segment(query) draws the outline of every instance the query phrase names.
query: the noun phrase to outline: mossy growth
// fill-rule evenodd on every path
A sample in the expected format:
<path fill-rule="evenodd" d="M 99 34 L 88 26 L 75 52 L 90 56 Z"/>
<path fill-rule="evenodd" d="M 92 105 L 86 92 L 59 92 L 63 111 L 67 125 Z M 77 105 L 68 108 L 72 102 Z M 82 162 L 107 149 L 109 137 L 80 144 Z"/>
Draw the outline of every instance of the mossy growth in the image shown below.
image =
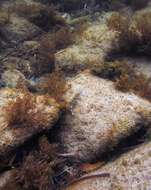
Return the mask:
<path fill-rule="evenodd" d="M 74 36 L 72 32 L 70 31 L 68 27 L 62 27 L 62 28 L 53 33 L 47 33 L 46 35 L 42 36 L 40 43 L 41 48 L 44 52 L 45 51 L 49 52 L 54 53 L 58 50 L 66 48 L 66 47 L 74 42 Z"/>
<path fill-rule="evenodd" d="M 52 73 L 47 75 L 41 79 L 41 80 L 37 86 L 39 92 L 43 94 L 47 94 L 52 97 L 58 102 L 61 107 L 61 108 L 65 108 L 67 105 L 66 100 L 65 102 L 64 96 L 69 87 L 69 86 L 64 78 L 63 73 L 60 71 L 56 71 Z"/>
<path fill-rule="evenodd" d="M 100 66 L 97 65 L 96 67 L 92 68 L 92 73 L 100 77 L 114 81 L 115 81 L 121 77 L 121 76 L 126 75 L 132 72 L 133 74 L 133 67 L 129 65 L 128 65 L 126 61 L 114 61 L 112 62 L 105 62 L 101 64 L 99 64 Z"/>
<path fill-rule="evenodd" d="M 107 21 L 107 25 L 109 29 L 114 31 L 115 33 L 116 31 L 116 37 L 118 42 L 118 46 L 113 44 L 114 48 L 111 53 L 129 53 L 133 52 L 133 48 L 135 50 L 136 46 L 137 48 L 137 44 L 139 40 L 137 37 L 136 32 L 136 31 L 131 30 L 130 25 L 130 21 L 131 19 L 125 16 L 124 16 L 117 12 L 116 12 L 111 15 L 111 16 Z"/>
<path fill-rule="evenodd" d="M 53 33 L 48 33 L 42 36 L 40 40 L 40 46 L 39 46 L 36 58 L 37 60 L 35 63 L 36 75 L 38 76 L 47 73 L 51 73 L 55 68 L 55 53 L 59 50 L 63 49 L 70 45 L 74 42 L 74 34 L 66 27 L 62 27 L 62 28 Z"/>
<path fill-rule="evenodd" d="M 0 25 L 1 27 L 9 23 L 10 21 L 11 11 L 10 13 L 9 9 L 6 10 L 0 9 Z"/>
<path fill-rule="evenodd" d="M 128 16 L 124 16 L 119 13 L 113 13 L 109 19 L 107 20 L 107 24 L 109 29 L 115 31 L 117 35 L 118 43 L 118 47 L 120 48 L 114 48 L 113 53 L 116 52 L 124 53 L 144 55 L 144 54 L 150 56 L 151 50 L 151 18 L 150 20 L 151 14 L 151 10 L 149 9 L 145 9 L 141 11 L 137 11 L 132 17 L 132 18 Z"/>
<path fill-rule="evenodd" d="M 65 26 L 66 24 L 65 20 L 60 16 L 58 14 L 54 7 L 55 6 L 47 6 L 40 3 L 29 3 L 29 4 L 25 2 L 19 2 L 21 3 L 14 4 L 12 7 L 12 11 L 14 11 L 21 16 L 26 18 L 33 23 L 38 26 L 42 28 L 43 30 L 48 31 L 53 27 L 58 25 L 59 26 Z"/>
<path fill-rule="evenodd" d="M 55 145 L 49 143 L 46 137 L 44 136 L 40 138 L 38 145 L 38 147 L 34 150 L 25 155 L 23 160 L 14 171 L 13 175 L 11 177 L 8 182 L 2 189 L 5 190 L 9 190 L 13 189 L 18 190 L 48 190 L 55 189 L 54 184 L 53 178 L 54 172 L 53 168 L 55 167 L 58 161 L 58 160 L 55 159 L 56 148 L 57 149 Z"/>
<path fill-rule="evenodd" d="M 147 77 L 143 74 L 141 73 L 137 73 L 134 71 L 133 73 L 125 74 L 120 76 L 120 77 L 116 82 L 115 84 L 117 89 L 125 92 L 129 91 L 134 93 L 150 101 L 151 101 L 151 79 Z"/>
<path fill-rule="evenodd" d="M 99 67 L 92 69 L 92 73 L 100 77 L 114 81 L 116 89 L 117 89 L 124 92 L 131 92 L 136 94 L 142 97 L 147 99 L 147 100 L 151 101 L 151 78 L 149 78 L 143 74 L 135 70 L 135 67 L 129 64 L 125 61 L 114 61 L 112 62 L 106 62 L 101 64 L 100 67 Z"/>
<path fill-rule="evenodd" d="M 0 47 L 4 47 L 2 46 L 6 43 L 4 42 L 8 42 L 8 37 L 7 37 L 4 29 L 5 25 L 9 24 L 10 22 L 10 18 L 11 14 L 9 10 L 9 9 L 4 10 L 0 8 Z"/>
<path fill-rule="evenodd" d="M 17 128 L 19 127 L 34 128 L 36 129 L 38 127 L 47 126 L 48 118 L 48 114 L 43 114 L 43 113 L 40 108 L 37 107 L 37 96 L 32 94 L 26 90 L 16 89 L 16 92 L 18 92 L 18 96 L 16 98 L 9 101 L 8 102 L 3 108 L 5 115 L 5 120 L 7 121 L 8 127 L 12 127 Z M 50 101 L 50 97 L 46 96 L 45 97 L 42 102 L 44 106 L 45 105 L 49 105 Z"/>

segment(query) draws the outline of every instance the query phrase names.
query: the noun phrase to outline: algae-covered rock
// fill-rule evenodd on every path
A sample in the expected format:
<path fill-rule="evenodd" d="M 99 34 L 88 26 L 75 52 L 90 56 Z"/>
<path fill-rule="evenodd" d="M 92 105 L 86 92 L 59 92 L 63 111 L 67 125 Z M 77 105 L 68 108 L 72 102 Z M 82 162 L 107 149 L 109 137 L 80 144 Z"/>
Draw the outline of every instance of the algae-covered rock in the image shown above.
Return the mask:
<path fill-rule="evenodd" d="M 151 174 L 151 142 L 147 142 L 149 143 L 143 144 L 139 147 L 127 153 L 126 153 L 119 158 L 107 164 L 103 167 L 87 175 L 96 175 L 96 177 L 91 177 L 88 179 L 75 183 L 67 188 L 65 189 L 68 190 L 112 190 L 110 189 L 117 190 L 139 190 L 137 189 L 144 190 L 149 190 L 151 186 L 151 182 L 150 178 Z M 98 175 L 103 173 L 107 173 L 111 176 L 105 177 L 101 177 L 101 174 L 100 176 Z"/>
<path fill-rule="evenodd" d="M 29 39 L 30 39 L 35 36 L 41 32 L 41 29 L 28 21 L 25 19 L 14 14 L 13 13 L 10 17 L 10 22 L 5 26 L 4 26 L 3 30 L 5 30 L 5 34 L 9 41 L 13 43 L 17 43 L 21 41 L 23 41 Z"/>
<path fill-rule="evenodd" d="M 23 43 L 23 47 L 27 50 L 32 50 L 30 51 L 38 49 L 40 45 L 39 44 L 37 41 L 32 40 L 30 41 L 26 41 Z"/>
<path fill-rule="evenodd" d="M 151 76 L 151 69 L 150 64 L 151 66 L 151 62 L 150 58 L 142 57 L 137 58 L 139 57 L 132 57 L 128 56 L 130 57 L 123 57 L 123 58 L 129 65 L 133 65 L 134 66 L 136 71 L 139 73 L 143 73 L 146 77 L 150 78 Z"/>
<path fill-rule="evenodd" d="M 12 11 L 16 13 L 18 15 L 25 18 L 32 23 L 37 26 L 43 29 L 43 30 L 47 31 L 51 30 L 54 26 L 59 25 L 63 26 L 66 25 L 65 21 L 58 13 L 54 7 L 55 6 L 50 6 L 39 3 L 35 1 L 16 1 L 14 5 L 11 6 Z"/>
<path fill-rule="evenodd" d="M 2 86 L 8 87 L 10 88 L 14 88 L 20 85 L 21 86 L 26 87 L 28 83 L 28 82 L 25 77 L 20 71 L 16 70 L 7 70 L 2 74 L 1 78 L 1 82 Z"/>
<path fill-rule="evenodd" d="M 26 60 L 17 56 L 7 56 L 6 59 L 5 57 L 1 63 L 1 67 L 0 68 L 3 72 L 7 70 L 17 70 L 24 74 L 26 77 L 33 76 L 33 75 L 35 72 L 36 68 L 35 64 L 35 60 L 34 59 L 32 60 L 31 61 L 29 56 L 29 61 L 27 58 Z"/>
<path fill-rule="evenodd" d="M 60 111 L 59 106 L 55 101 L 56 100 L 49 98 L 51 97 L 40 95 L 32 95 L 31 93 L 24 91 L 26 90 L 21 90 L 5 88 L 0 90 L 0 155 L 2 155 L 6 154 L 10 151 L 12 151 L 17 147 L 21 145 L 30 138 L 34 135 L 38 133 L 49 129 L 52 128 L 53 124 L 58 120 Z"/>
<path fill-rule="evenodd" d="M 71 88 L 66 95 L 67 101 L 73 101 L 69 111 L 65 116 L 65 120 L 61 124 L 62 127 L 61 140 L 65 148 L 65 152 L 71 153 L 75 155 L 75 157 L 84 161 L 91 161 L 99 157 L 103 153 L 110 150 L 114 147 L 123 139 L 131 135 L 139 129 L 145 124 L 146 120 L 142 117 L 143 113 L 150 113 L 151 109 L 151 104 L 147 101 L 133 94 L 127 93 L 123 93 L 115 89 L 113 82 L 102 79 L 92 75 L 88 73 L 83 73 L 68 81 L 71 86 Z M 148 116 L 147 120 L 150 118 Z"/>
<path fill-rule="evenodd" d="M 77 40 L 76 44 L 72 45 L 61 51 L 56 53 L 55 57 L 56 59 L 56 69 L 60 69 L 64 71 L 67 75 L 70 73 L 75 73 L 87 68 L 91 68 L 91 67 L 99 65 L 103 62 L 107 55 L 107 53 L 112 47 L 112 40 L 114 39 L 115 33 L 108 30 L 107 26 L 101 22 L 99 23 L 95 23 L 91 25 L 85 30 L 82 33 Z"/>

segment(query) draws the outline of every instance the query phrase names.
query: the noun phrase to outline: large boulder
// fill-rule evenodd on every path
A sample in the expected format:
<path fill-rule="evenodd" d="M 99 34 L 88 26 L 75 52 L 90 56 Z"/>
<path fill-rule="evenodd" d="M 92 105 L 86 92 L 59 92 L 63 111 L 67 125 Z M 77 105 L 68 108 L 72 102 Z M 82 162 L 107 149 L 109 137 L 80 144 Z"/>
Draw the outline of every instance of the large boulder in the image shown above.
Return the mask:
<path fill-rule="evenodd" d="M 64 120 L 61 124 L 62 130 L 61 137 L 61 141 L 65 148 L 65 152 L 73 154 L 76 158 L 82 161 L 93 161 L 99 157 L 103 153 L 110 150 L 114 147 L 123 139 L 138 131 L 141 127 L 145 127 L 150 120 L 151 103 L 133 94 L 129 93 L 124 93 L 116 90 L 113 82 L 102 79 L 98 77 L 92 75 L 88 72 L 83 73 L 78 75 L 70 80 L 68 81 L 71 86 L 70 90 L 67 92 L 66 96 L 67 100 L 72 102 L 70 109 L 67 113 Z"/>
<path fill-rule="evenodd" d="M 144 190 L 149 190 L 151 186 L 151 182 L 150 178 L 151 174 L 151 142 L 144 144 L 137 148 L 127 153 L 126 153 L 119 158 L 107 164 L 103 167 L 87 175 L 92 176 L 84 180 L 78 181 L 80 182 L 75 183 L 67 188 L 65 189 L 68 190 L 112 190 L 110 189 L 117 190 L 139 190 L 137 189 Z M 108 176 L 106 175 L 107 176 L 101 174 L 108 174 Z"/>

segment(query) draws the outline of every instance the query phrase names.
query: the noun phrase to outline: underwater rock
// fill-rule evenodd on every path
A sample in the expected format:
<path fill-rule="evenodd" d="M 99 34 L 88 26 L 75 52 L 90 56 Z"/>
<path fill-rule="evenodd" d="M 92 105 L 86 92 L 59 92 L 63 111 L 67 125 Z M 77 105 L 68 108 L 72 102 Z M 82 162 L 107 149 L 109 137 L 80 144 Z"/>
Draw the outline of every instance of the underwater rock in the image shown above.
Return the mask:
<path fill-rule="evenodd" d="M 37 50 L 38 49 L 40 45 L 37 41 L 32 40 L 30 41 L 26 41 L 23 43 L 23 47 L 28 50 Z"/>
<path fill-rule="evenodd" d="M 123 60 L 127 62 L 129 64 L 134 66 L 136 71 L 139 73 L 143 73 L 146 77 L 150 78 L 151 76 L 151 69 L 150 64 L 151 66 L 151 60 L 150 58 L 142 57 L 132 57 L 128 56 L 130 57 L 123 57 Z"/>
<path fill-rule="evenodd" d="M 29 76 L 33 76 L 33 75 L 36 69 L 34 63 L 35 65 L 35 60 L 33 60 L 33 62 L 29 60 L 24 60 L 26 59 L 21 58 L 18 56 L 7 56 L 1 63 L 1 69 L 4 73 L 5 70 L 17 70 L 24 74 L 27 78 Z"/>
<path fill-rule="evenodd" d="M 28 89 L 32 91 L 32 90 L 36 91 L 34 90 L 35 88 L 35 82 L 34 80 L 30 80 L 26 79 L 26 78 L 23 73 L 22 73 L 18 70 L 15 69 L 11 70 L 12 69 L 4 71 L 4 74 L 3 72 L 1 78 L 0 83 L 1 87 L 14 88 L 19 88 Z"/>
<path fill-rule="evenodd" d="M 70 75 L 68 74 L 73 73 L 79 72 L 87 68 L 90 68 L 101 64 L 104 60 L 107 55 L 107 53 L 112 47 L 112 42 L 114 38 L 115 34 L 114 32 L 108 30 L 107 25 L 101 22 L 99 23 L 95 23 L 90 26 L 84 31 L 82 33 L 77 39 L 77 43 L 73 45 L 68 47 L 67 48 L 56 53 L 55 58 L 56 62 L 55 60 L 56 69 L 64 71 L 66 75 Z"/>
<path fill-rule="evenodd" d="M 51 129 L 52 127 L 58 119 L 59 117 L 60 110 L 59 106 L 54 99 L 50 98 L 49 96 L 39 95 L 33 95 L 25 90 L 13 89 L 6 88 L 0 90 L 0 155 L 2 156 L 10 152 L 15 150 L 15 149 L 33 136 L 43 131 L 45 131 Z"/>
<path fill-rule="evenodd" d="M 64 119 L 61 123 L 62 133 L 61 131 L 60 139 L 64 147 L 65 152 L 73 154 L 76 159 L 83 161 L 93 161 L 101 156 L 104 152 L 109 151 L 119 143 L 123 139 L 133 134 L 138 131 L 142 127 L 146 127 L 148 122 L 150 122 L 150 117 L 151 105 L 148 101 L 141 98 L 131 93 L 124 93 L 116 90 L 114 86 L 114 82 L 102 79 L 98 77 L 94 76 L 87 72 L 86 72 L 75 76 L 77 77 L 69 79 L 69 84 L 71 87 L 67 93 L 66 96 L 67 101 L 72 101 L 71 106 Z"/>
<path fill-rule="evenodd" d="M 3 29 L 5 32 L 6 37 L 7 37 L 9 42 L 14 43 L 16 43 L 17 44 L 18 42 L 30 39 L 35 36 L 42 32 L 42 30 L 38 27 L 33 24 L 25 19 L 25 18 L 17 16 L 18 15 L 13 14 L 10 16 L 10 20 L 8 24 L 3 27 Z"/>
<path fill-rule="evenodd" d="M 17 15 L 18 15 L 26 19 L 35 25 L 39 27 L 45 31 L 47 31 L 47 32 L 57 25 L 64 26 L 66 25 L 65 20 L 59 15 L 54 6 L 50 5 L 50 6 L 40 3 L 33 1 L 16 1 L 13 7 L 13 4 L 11 8 Z"/>
<path fill-rule="evenodd" d="M 131 190 L 146 189 L 150 189 L 151 183 L 150 177 L 151 175 L 151 142 L 148 142 L 148 143 L 140 145 L 140 146 L 129 152 L 124 154 L 118 158 L 114 161 L 108 163 L 103 167 L 89 174 L 90 178 L 83 180 L 72 185 L 66 188 L 66 190 L 99 190 L 97 189 L 105 190 L 118 189 L 127 190 L 127 189 Z M 100 176 L 104 173 L 108 173 L 110 176 L 106 177 L 102 177 Z M 95 177 L 91 176 L 95 175 Z"/>
<path fill-rule="evenodd" d="M 16 70 L 7 70 L 2 74 L 1 78 L 1 82 L 2 86 L 8 87 L 11 88 L 15 88 L 19 86 L 19 85 L 23 87 L 26 87 L 28 83 L 28 82 L 25 77 L 20 71 Z"/>

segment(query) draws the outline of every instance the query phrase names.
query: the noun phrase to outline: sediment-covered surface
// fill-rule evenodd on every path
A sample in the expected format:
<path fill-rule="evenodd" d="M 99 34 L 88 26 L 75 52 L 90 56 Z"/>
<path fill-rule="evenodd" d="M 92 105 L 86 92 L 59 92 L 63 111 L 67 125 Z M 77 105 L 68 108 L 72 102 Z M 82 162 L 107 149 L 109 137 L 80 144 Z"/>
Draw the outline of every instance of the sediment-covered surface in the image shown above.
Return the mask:
<path fill-rule="evenodd" d="M 89 179 L 81 180 L 83 181 L 76 182 L 72 185 L 64 189 L 69 190 L 101 190 L 120 189 L 124 189 L 124 190 L 128 189 L 132 190 L 145 189 L 150 189 L 151 183 L 150 179 L 151 173 L 150 164 L 151 166 L 151 158 L 150 156 L 151 146 L 150 142 L 142 145 L 134 150 L 127 153 L 123 155 L 119 158 L 118 159 L 107 164 L 103 167 L 89 174 Z M 108 176 L 102 175 L 100 174 L 108 174 Z"/>

